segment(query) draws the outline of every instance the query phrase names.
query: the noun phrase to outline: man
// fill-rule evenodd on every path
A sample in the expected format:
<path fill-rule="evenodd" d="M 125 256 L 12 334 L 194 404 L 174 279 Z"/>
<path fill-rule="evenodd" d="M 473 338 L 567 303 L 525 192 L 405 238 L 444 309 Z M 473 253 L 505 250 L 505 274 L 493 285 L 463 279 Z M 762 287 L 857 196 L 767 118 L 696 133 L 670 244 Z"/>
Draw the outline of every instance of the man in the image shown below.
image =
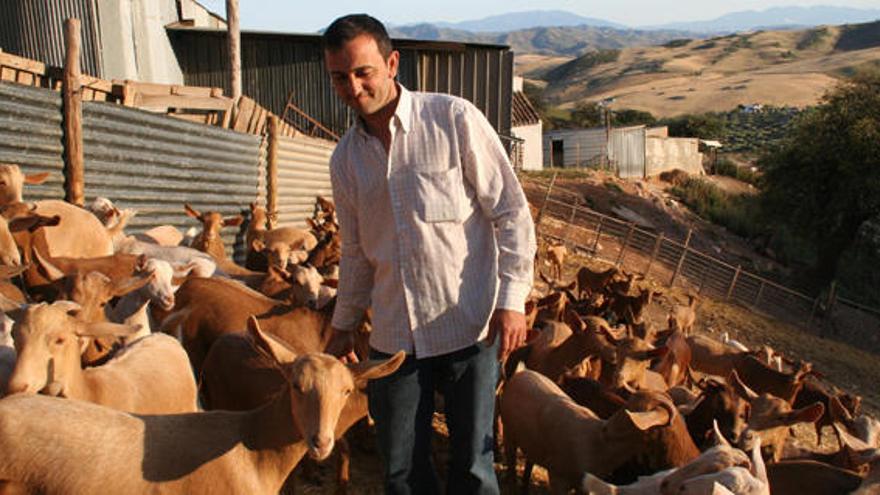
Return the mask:
<path fill-rule="evenodd" d="M 443 394 L 451 457 L 447 479 L 447 493 L 499 493 L 493 466 L 493 434 L 494 391 L 499 373 L 498 362 L 525 340 L 524 303 L 532 284 L 532 262 L 535 249 L 534 230 L 526 200 L 495 132 L 480 111 L 465 100 L 446 95 L 409 92 L 395 81 L 399 60 L 381 23 L 368 15 L 351 15 L 335 20 L 323 35 L 325 62 L 337 95 L 358 114 L 357 122 L 339 142 L 331 160 L 331 176 L 342 240 L 338 300 L 332 323 L 335 335 L 327 351 L 347 356 L 353 347 L 352 331 L 368 307 L 372 307 L 371 355 L 378 357 L 405 350 L 409 356 L 398 371 L 385 379 L 371 382 L 368 389 L 370 414 L 375 419 L 387 493 L 438 494 L 438 483 L 430 455 L 435 390 Z"/>

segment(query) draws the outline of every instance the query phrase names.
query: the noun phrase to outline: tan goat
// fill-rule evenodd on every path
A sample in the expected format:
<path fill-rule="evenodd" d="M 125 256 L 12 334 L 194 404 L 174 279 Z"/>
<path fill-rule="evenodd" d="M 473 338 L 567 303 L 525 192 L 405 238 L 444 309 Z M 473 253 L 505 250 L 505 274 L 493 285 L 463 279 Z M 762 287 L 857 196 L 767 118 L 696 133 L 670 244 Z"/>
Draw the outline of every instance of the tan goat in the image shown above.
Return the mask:
<path fill-rule="evenodd" d="M 530 461 L 548 469 L 552 493 L 564 493 L 577 486 L 584 473 L 588 472 L 600 477 L 606 476 L 642 449 L 646 433 L 649 429 L 670 425 L 677 414 L 675 407 L 669 399 L 651 395 L 657 399 L 649 410 L 635 410 L 621 409 L 607 420 L 603 420 L 590 410 L 578 405 L 553 382 L 541 374 L 523 369 L 507 380 L 500 401 L 500 408 L 504 429 L 505 455 L 510 483 L 516 483 L 516 449 L 521 448 Z"/>
<path fill-rule="evenodd" d="M 137 331 L 140 327 L 108 323 L 85 323 L 69 313 L 76 311 L 69 302 L 57 302 L 51 305 L 43 303 L 30 306 L 15 317 L 13 332 L 18 359 L 8 386 L 9 393 L 35 394 L 40 391 L 104 405 L 115 409 L 146 414 L 174 413 L 195 411 L 197 389 L 186 354 L 176 340 L 166 335 L 158 334 L 143 338 L 118 353 L 105 365 L 85 369 L 81 367 L 78 337 L 123 336 Z"/>
<path fill-rule="evenodd" d="M 43 396 L 18 396 L 0 400 L 0 478 L 25 492 L 96 494 L 119 493 L 206 494 L 229 493 L 276 495 L 288 475 L 306 453 L 317 459 L 326 459 L 334 446 L 334 430 L 347 397 L 357 388 L 363 388 L 368 380 L 388 375 L 399 367 L 406 356 L 401 352 L 387 360 L 363 362 L 346 367 L 337 358 L 324 354 L 306 354 L 281 368 L 288 384 L 271 402 L 257 409 L 245 412 L 218 411 L 173 415 L 137 416 L 78 401 L 69 401 Z"/>
<path fill-rule="evenodd" d="M 568 253 L 567 247 L 566 247 L 564 242 L 552 242 L 546 247 L 547 257 L 551 265 L 553 277 L 558 280 L 561 279 L 565 258 Z"/>
<path fill-rule="evenodd" d="M 696 320 L 696 312 L 697 298 L 693 295 L 688 295 L 688 305 L 677 305 L 672 308 L 667 318 L 668 325 L 670 330 L 678 330 L 683 331 L 684 335 L 688 335 L 692 332 L 694 324 Z"/>
<path fill-rule="evenodd" d="M 0 163 L 0 206 L 22 201 L 23 184 L 42 184 L 48 177 L 50 173 L 46 172 L 24 175 L 17 164 Z"/>

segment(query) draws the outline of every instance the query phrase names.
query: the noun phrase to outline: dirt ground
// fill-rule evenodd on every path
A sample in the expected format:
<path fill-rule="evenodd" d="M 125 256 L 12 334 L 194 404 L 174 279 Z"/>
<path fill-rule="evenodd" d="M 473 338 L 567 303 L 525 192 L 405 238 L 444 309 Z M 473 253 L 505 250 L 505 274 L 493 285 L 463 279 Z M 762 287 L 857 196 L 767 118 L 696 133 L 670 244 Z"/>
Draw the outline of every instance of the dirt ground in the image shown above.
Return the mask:
<path fill-rule="evenodd" d="M 828 381 L 849 392 L 863 395 L 863 410 L 875 415 L 880 411 L 880 397 L 876 385 L 880 379 L 877 357 L 855 346 L 824 339 L 801 328 L 764 316 L 746 308 L 704 298 L 700 300 L 695 331 L 719 338 L 723 331 L 750 347 L 769 345 L 793 360 L 803 359 L 812 362 Z M 662 192 L 663 184 L 623 182 L 601 174 L 592 174 L 589 181 L 578 178 L 557 178 L 557 184 L 577 190 L 593 199 L 588 206 L 604 213 L 620 216 L 628 211 L 667 235 L 683 237 L 689 227 L 694 229 L 697 249 L 710 249 L 714 246 L 723 245 L 726 256 L 748 259 L 759 258 L 759 263 L 773 264 L 772 260 L 762 260 L 752 252 L 747 243 L 695 217 L 684 208 L 675 204 Z M 358 424 L 352 433 L 351 483 L 348 494 L 382 494 L 380 459 L 375 449 L 375 439 L 368 427 Z M 671 289 L 657 279 L 650 279 L 645 282 L 664 293 L 647 311 L 647 316 L 656 326 L 665 326 L 666 315 L 673 305 L 685 303 L 689 289 L 677 288 Z M 332 461 L 320 467 L 316 474 L 305 476 L 301 465 L 296 486 L 296 493 L 327 493 L 335 490 L 334 471 Z M 828 452 L 834 448 L 830 430 L 825 432 L 823 444 L 817 446 L 813 428 L 799 425 L 787 448 Z M 442 413 L 437 413 L 434 420 L 435 438 L 435 463 L 442 478 L 448 451 L 447 433 Z M 568 258 L 561 278 L 566 281 L 573 280 L 578 267 L 588 265 L 597 268 L 604 264 L 586 256 L 573 255 Z M 548 493 L 546 470 L 535 466 L 529 492 L 536 494 Z M 540 200 L 542 190 L 535 182 L 526 180 L 523 185 L 533 203 Z M 502 455 L 496 458 L 496 470 L 504 494 L 506 477 Z M 641 266 L 645 260 L 628 256 L 624 265 Z M 540 256 L 535 275 L 540 271 L 547 273 L 549 266 Z M 523 463 L 519 458 L 518 477 L 522 475 Z M 536 280 L 536 287 L 541 288 L 542 282 Z"/>

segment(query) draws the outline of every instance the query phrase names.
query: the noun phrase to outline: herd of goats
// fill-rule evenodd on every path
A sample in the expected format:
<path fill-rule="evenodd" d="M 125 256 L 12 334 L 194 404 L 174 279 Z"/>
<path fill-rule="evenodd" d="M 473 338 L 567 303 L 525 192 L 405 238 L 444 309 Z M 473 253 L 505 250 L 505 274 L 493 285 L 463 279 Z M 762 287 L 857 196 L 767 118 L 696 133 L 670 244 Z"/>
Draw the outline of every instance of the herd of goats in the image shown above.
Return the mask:
<path fill-rule="evenodd" d="M 340 247 L 333 203 L 318 197 L 308 229 L 266 227 L 271 212 L 251 203 L 245 240 L 247 255 L 244 267 L 228 258 L 220 233 L 224 227 L 240 227 L 245 218 L 182 207 L 203 227 L 185 233 L 167 224 L 132 236 L 124 232 L 135 211 L 121 210 L 101 197 L 83 208 L 59 200 L 23 201 L 24 187 L 46 180 L 45 174 L 24 175 L 17 166 L 0 164 L 0 394 L 0 493 L 94 494 L 115 493 L 275 493 L 292 491 L 291 472 L 305 457 L 321 461 L 338 451 L 337 492 L 349 489 L 349 448 L 344 432 L 367 416 L 366 381 L 393 373 L 405 358 L 402 352 L 382 361 L 366 360 L 370 327 L 369 311 L 356 334 L 356 351 L 364 360 L 351 364 L 322 353 L 331 339 Z M 810 363 L 791 360 L 766 346 L 753 350 L 725 336 L 720 341 L 694 332 L 698 300 L 673 305 L 661 327 L 645 316 L 660 294 L 617 266 L 600 272 L 581 266 L 571 284 L 560 282 L 566 247 L 551 243 L 541 254 L 556 271 L 526 304 L 530 339 L 506 359 L 498 388 L 497 441 L 507 465 L 504 492 L 528 491 L 533 464 L 546 468 L 553 493 L 626 494 L 727 494 L 880 493 L 880 422 L 860 412 L 860 398 L 828 385 Z M 787 441 L 798 423 L 814 424 L 818 445 L 814 452 Z M 827 430 L 836 448 L 817 448 Z M 517 459 L 526 461 L 520 477 Z"/>

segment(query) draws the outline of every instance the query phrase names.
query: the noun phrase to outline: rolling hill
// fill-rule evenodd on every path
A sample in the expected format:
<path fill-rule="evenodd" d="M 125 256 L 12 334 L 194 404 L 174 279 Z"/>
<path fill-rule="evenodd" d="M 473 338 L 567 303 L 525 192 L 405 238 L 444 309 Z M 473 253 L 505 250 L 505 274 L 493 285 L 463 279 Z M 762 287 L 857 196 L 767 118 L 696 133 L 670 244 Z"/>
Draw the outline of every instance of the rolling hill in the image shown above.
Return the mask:
<path fill-rule="evenodd" d="M 821 27 L 797 31 L 763 31 L 730 35 L 706 39 L 684 38 L 670 41 L 660 46 L 629 47 L 594 50 L 556 66 L 535 55 L 517 65 L 519 72 L 545 86 L 544 96 L 548 103 L 568 108 L 578 102 L 615 98 L 614 108 L 628 108 L 647 111 L 660 117 L 689 113 L 730 110 L 741 104 L 761 103 L 770 105 L 803 107 L 812 104 L 842 76 L 847 76 L 866 70 L 880 69 L 880 21 L 866 24 Z"/>

